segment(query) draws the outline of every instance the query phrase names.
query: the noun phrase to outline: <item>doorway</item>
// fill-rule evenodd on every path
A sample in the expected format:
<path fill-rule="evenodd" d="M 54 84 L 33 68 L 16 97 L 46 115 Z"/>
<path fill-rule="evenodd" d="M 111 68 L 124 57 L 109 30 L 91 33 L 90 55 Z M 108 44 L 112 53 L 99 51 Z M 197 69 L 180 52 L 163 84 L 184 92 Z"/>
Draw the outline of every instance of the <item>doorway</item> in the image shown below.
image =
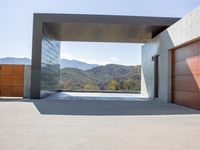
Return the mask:
<path fill-rule="evenodd" d="M 154 67 L 154 99 L 159 98 L 159 55 L 155 55 L 154 57 L 153 55 Z"/>

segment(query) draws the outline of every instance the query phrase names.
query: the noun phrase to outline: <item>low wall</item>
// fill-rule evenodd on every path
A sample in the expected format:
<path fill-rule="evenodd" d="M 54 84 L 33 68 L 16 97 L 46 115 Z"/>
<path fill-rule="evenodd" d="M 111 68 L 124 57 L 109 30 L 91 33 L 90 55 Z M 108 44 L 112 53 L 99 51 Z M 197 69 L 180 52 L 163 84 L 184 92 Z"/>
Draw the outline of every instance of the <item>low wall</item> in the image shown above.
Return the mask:
<path fill-rule="evenodd" d="M 30 93 L 31 79 L 31 66 L 29 65 L 25 65 L 24 68 L 24 98 L 30 98 Z"/>

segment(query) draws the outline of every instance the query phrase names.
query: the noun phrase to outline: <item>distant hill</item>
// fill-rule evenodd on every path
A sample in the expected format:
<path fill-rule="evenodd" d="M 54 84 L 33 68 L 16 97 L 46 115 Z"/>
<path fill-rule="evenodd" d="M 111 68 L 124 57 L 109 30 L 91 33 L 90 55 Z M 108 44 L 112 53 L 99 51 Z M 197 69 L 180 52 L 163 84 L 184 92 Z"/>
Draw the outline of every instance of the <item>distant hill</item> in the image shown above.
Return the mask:
<path fill-rule="evenodd" d="M 106 82 L 105 83 L 112 79 L 118 79 L 116 78 L 125 79 L 129 78 L 134 79 L 140 79 L 140 66 L 128 66 L 112 64 L 110 64 L 103 66 L 99 66 L 88 70 L 88 73 L 92 76 L 96 78 L 96 80 L 102 83 L 102 82 Z"/>
<path fill-rule="evenodd" d="M 61 81 L 66 82 L 70 82 L 77 86 L 80 86 L 81 84 L 81 88 L 83 84 L 95 82 L 96 81 L 94 76 L 91 75 L 91 73 L 90 75 L 88 71 L 84 71 L 76 68 L 63 68 L 65 69 L 61 69 Z"/>
<path fill-rule="evenodd" d="M 88 70 L 82 70 L 74 68 L 65 68 L 61 69 L 61 78 L 60 87 L 61 89 L 72 90 L 101 90 L 124 90 L 128 91 L 130 90 L 139 91 L 140 89 L 141 71 L 141 67 L 140 65 L 136 66 L 126 66 L 113 64 L 109 64 L 109 65 L 102 66 L 98 66 Z M 114 88 L 110 87 L 112 86 L 116 86 Z M 112 85 L 115 84 L 117 85 Z"/>
<path fill-rule="evenodd" d="M 31 64 L 31 60 L 28 58 L 20 58 L 10 57 L 6 57 L 4 58 L 0 58 L 0 64 L 19 64 L 30 65 Z"/>
<path fill-rule="evenodd" d="M 93 64 L 87 64 L 87 63 L 75 60 L 61 59 L 60 64 L 60 68 L 62 69 L 67 67 L 70 68 L 77 68 L 81 70 L 87 70 L 97 66 L 99 65 Z M 27 58 L 20 58 L 10 57 L 6 57 L 4 58 L 0 58 L 0 64 L 18 64 L 31 65 L 31 59 Z"/>
<path fill-rule="evenodd" d="M 60 67 L 61 69 L 66 68 L 77 68 L 81 70 L 88 70 L 99 65 L 94 64 L 87 64 L 87 63 L 75 60 L 61 59 L 60 63 Z"/>

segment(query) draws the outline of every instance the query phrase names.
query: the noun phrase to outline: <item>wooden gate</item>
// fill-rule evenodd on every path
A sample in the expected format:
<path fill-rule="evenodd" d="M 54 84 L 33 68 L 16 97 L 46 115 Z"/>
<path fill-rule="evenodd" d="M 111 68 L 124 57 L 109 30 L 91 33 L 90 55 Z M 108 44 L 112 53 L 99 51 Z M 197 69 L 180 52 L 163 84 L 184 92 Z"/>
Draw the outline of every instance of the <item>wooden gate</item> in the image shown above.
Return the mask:
<path fill-rule="evenodd" d="M 24 65 L 0 65 L 0 96 L 3 97 L 23 97 L 24 90 Z"/>
<path fill-rule="evenodd" d="M 182 47 L 173 50 L 172 55 L 172 102 L 189 107 L 193 108 L 200 109 L 200 40 L 196 42 L 192 43 Z"/>

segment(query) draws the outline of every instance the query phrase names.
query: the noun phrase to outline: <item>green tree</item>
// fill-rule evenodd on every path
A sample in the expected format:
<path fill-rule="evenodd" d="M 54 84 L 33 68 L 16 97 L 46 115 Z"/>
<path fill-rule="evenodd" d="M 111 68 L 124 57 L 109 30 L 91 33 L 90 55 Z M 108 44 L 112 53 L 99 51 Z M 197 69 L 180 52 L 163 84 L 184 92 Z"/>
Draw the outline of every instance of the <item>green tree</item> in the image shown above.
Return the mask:
<path fill-rule="evenodd" d="M 98 85 L 97 85 L 93 83 L 86 83 L 84 86 L 84 90 L 94 91 L 99 90 L 99 89 Z"/>
<path fill-rule="evenodd" d="M 112 80 L 108 83 L 107 88 L 109 90 L 118 90 L 118 82 L 116 80 Z"/>
<path fill-rule="evenodd" d="M 140 81 L 134 80 L 129 78 L 129 79 L 124 80 L 123 84 L 124 90 L 133 91 L 140 91 Z"/>

